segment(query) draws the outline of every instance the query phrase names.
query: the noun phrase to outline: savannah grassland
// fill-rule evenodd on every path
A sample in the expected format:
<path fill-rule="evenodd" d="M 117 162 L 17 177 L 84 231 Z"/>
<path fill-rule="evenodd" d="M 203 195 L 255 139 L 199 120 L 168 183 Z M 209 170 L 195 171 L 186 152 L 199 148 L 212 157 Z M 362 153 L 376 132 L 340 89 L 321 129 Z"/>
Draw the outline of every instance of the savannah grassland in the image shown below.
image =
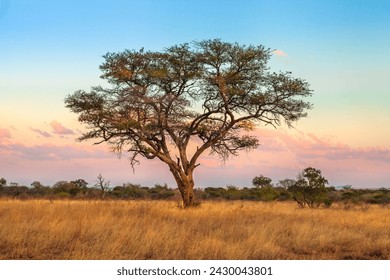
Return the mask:
<path fill-rule="evenodd" d="M 0 259 L 240 259 L 390 259 L 390 207 L 372 206 L 368 209 L 356 209 L 344 210 L 334 205 L 329 209 L 299 209 L 294 203 L 284 202 L 265 203 L 236 201 L 232 202 L 205 202 L 196 208 L 183 210 L 179 208 L 175 202 L 167 201 L 97 201 L 0 200 Z"/>

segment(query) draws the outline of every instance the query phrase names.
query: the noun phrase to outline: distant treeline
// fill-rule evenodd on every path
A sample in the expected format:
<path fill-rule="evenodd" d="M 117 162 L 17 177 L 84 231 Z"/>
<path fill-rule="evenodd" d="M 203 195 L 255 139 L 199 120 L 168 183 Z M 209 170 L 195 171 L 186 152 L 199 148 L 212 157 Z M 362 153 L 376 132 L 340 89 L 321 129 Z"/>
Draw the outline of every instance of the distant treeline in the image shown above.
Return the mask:
<path fill-rule="evenodd" d="M 328 207 L 335 202 L 341 203 L 345 209 L 365 204 L 390 204 L 390 189 L 385 188 L 377 189 L 354 189 L 350 186 L 346 186 L 340 189 L 333 187 L 324 187 L 322 188 L 299 185 L 299 182 L 289 179 L 280 181 L 276 186 L 272 184 L 270 179 L 263 176 L 253 178 L 254 188 L 240 188 L 232 185 L 224 187 L 208 187 L 204 189 L 196 189 L 195 194 L 198 200 L 236 200 L 259 201 L 296 201 L 301 208 L 307 206 L 312 208 L 322 206 Z M 7 184 L 7 180 L 0 178 L 0 197 L 9 198 L 29 199 L 33 198 L 56 199 L 133 199 L 143 199 L 156 200 L 161 199 L 180 200 L 180 193 L 177 189 L 171 188 L 166 184 L 161 185 L 157 184 L 153 187 L 147 187 L 136 184 L 128 183 L 121 186 L 108 187 L 108 183 L 101 176 L 96 185 L 89 186 L 85 180 L 81 179 L 73 181 L 60 181 L 51 186 L 44 186 L 40 182 L 36 181 L 29 186 L 25 186 L 14 183 Z"/>

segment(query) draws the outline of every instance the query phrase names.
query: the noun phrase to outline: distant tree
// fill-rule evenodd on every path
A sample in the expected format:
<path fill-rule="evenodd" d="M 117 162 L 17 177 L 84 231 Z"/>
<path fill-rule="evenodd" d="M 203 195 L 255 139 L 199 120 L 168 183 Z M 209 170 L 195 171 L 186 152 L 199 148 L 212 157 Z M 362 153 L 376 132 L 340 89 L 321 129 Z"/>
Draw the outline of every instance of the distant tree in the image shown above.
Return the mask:
<path fill-rule="evenodd" d="M 7 189 L 9 194 L 16 197 L 17 196 L 21 198 L 24 198 L 28 197 L 29 189 L 28 187 L 21 185 L 17 184 L 19 185 L 10 185 Z"/>
<path fill-rule="evenodd" d="M 93 87 L 90 92 L 79 90 L 65 99 L 66 107 L 79 115 L 78 120 L 87 125 L 88 130 L 79 140 L 98 139 L 98 143 L 108 142 L 119 155 L 124 151 L 129 152 L 132 166 L 139 163 L 138 156 L 148 159 L 157 158 L 168 165 L 182 196 L 184 207 L 194 206 L 194 171 L 198 164 L 199 157 L 206 151 L 217 155 L 224 161 L 232 155 L 237 155 L 240 150 L 258 148 L 258 138 L 243 133 L 252 130 L 259 124 L 279 126 L 283 121 L 289 126 L 306 115 L 306 110 L 311 108 L 311 104 L 302 100 L 312 94 L 306 81 L 292 77 L 291 73 L 269 73 L 267 63 L 271 56 L 271 50 L 260 46 L 247 46 L 215 40 L 207 40 L 190 44 L 175 45 L 160 52 L 140 50 L 105 54 L 105 62 L 99 67 L 103 72 L 102 77 L 112 84 L 112 88 Z M 198 146 L 195 151 L 190 152 L 188 143 L 197 139 Z"/>
<path fill-rule="evenodd" d="M 74 184 L 81 189 L 86 188 L 87 188 L 88 184 L 84 179 L 78 179 L 70 182 Z"/>
<path fill-rule="evenodd" d="M 275 200 L 279 197 L 279 192 L 274 188 L 273 187 L 272 183 L 272 179 L 261 175 L 260 176 L 256 176 L 252 181 L 252 183 L 256 188 L 260 188 L 260 190 L 257 190 L 257 193 L 261 201 L 270 201 Z"/>
<path fill-rule="evenodd" d="M 32 191 L 33 194 L 40 195 L 45 195 L 47 191 L 48 193 L 50 189 L 51 188 L 43 186 L 40 181 L 33 181 L 35 182 L 31 183 Z"/>
<path fill-rule="evenodd" d="M 79 192 L 80 192 L 84 194 L 87 192 L 87 188 L 88 184 L 84 179 L 78 179 L 70 182 L 75 185 L 79 190 Z"/>
<path fill-rule="evenodd" d="M 303 170 L 301 174 L 299 174 L 296 183 L 288 188 L 288 189 L 292 194 L 293 199 L 298 203 L 299 207 L 304 208 L 302 207 L 308 206 L 311 208 L 319 207 L 322 204 L 326 202 L 327 196 L 326 197 L 327 191 L 326 185 L 328 182 L 321 174 L 321 170 L 309 167 Z"/>
<path fill-rule="evenodd" d="M 105 199 L 106 193 L 109 189 L 110 183 L 110 181 L 106 181 L 102 175 L 100 173 L 97 178 L 97 184 L 96 182 L 95 186 L 101 189 L 101 198 Z"/>
<path fill-rule="evenodd" d="M 263 201 L 273 201 L 279 198 L 280 193 L 278 190 L 271 186 L 263 186 L 259 191 L 260 199 Z"/>
<path fill-rule="evenodd" d="M 2 187 L 6 186 L 7 182 L 6 179 L 2 178 L 0 180 L 0 187 Z"/>
<path fill-rule="evenodd" d="M 71 196 L 76 196 L 80 191 L 79 189 L 74 183 L 66 181 L 57 181 L 53 186 L 53 190 L 56 195 L 63 198 Z"/>
<path fill-rule="evenodd" d="M 45 187 L 38 181 L 33 181 L 35 182 L 31 183 L 31 187 L 35 189 L 39 189 L 43 187 Z"/>
<path fill-rule="evenodd" d="M 153 199 L 165 199 L 174 196 L 174 194 L 173 190 L 169 188 L 167 184 L 162 185 L 156 184 L 153 188 L 149 189 L 150 197 Z"/>
<path fill-rule="evenodd" d="M 351 185 L 346 185 L 348 186 L 344 186 L 341 192 L 341 203 L 344 210 L 348 210 L 353 208 L 363 203 L 364 203 L 364 201 L 363 196 L 367 194 L 365 190 L 353 189 Z"/>
<path fill-rule="evenodd" d="M 214 198 L 221 198 L 225 197 L 226 191 L 226 189 L 219 187 L 208 187 L 204 190 L 205 192 L 207 197 Z"/>
<path fill-rule="evenodd" d="M 280 180 L 277 185 L 287 190 L 287 189 L 297 183 L 296 182 L 296 181 L 292 179 L 287 179 L 289 178 L 281 180 Z"/>
<path fill-rule="evenodd" d="M 262 175 L 261 175 L 253 178 L 252 183 L 254 186 L 262 188 L 263 187 L 265 187 L 272 186 L 271 181 L 272 183 L 272 179 L 269 178 Z"/>
<path fill-rule="evenodd" d="M 230 200 L 236 200 L 240 199 L 241 195 L 241 190 L 236 186 L 232 185 L 228 185 L 227 187 L 226 185 L 225 197 L 226 198 Z"/>
<path fill-rule="evenodd" d="M 150 189 L 146 187 L 142 187 L 138 184 L 126 183 L 128 184 L 123 184 L 123 186 L 118 186 L 114 187 L 110 194 L 112 194 L 118 198 L 131 198 L 135 199 L 148 198 L 149 191 Z"/>

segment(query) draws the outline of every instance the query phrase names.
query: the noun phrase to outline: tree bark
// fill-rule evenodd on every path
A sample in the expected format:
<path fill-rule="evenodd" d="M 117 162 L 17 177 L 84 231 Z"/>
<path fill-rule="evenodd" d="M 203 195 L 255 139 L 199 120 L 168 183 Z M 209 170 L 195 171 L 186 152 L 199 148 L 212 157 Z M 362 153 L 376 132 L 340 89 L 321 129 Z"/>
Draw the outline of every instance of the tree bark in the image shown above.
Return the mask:
<path fill-rule="evenodd" d="M 175 169 L 173 166 L 170 166 L 170 170 L 172 173 L 174 177 L 181 195 L 184 209 L 185 208 L 189 208 L 194 206 L 195 204 L 194 184 L 193 175 L 193 170 L 189 171 L 186 173 L 180 170 Z"/>
<path fill-rule="evenodd" d="M 183 203 L 183 207 L 186 208 L 193 207 L 194 205 L 195 200 L 194 189 L 194 185 L 190 183 L 183 183 L 179 189 L 182 197 Z"/>

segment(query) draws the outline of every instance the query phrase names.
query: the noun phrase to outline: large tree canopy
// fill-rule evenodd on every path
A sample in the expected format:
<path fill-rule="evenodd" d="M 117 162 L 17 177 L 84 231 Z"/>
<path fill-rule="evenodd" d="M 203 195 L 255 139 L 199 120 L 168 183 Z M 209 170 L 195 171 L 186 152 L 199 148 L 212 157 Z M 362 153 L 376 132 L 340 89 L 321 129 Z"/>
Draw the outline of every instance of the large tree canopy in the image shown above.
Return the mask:
<path fill-rule="evenodd" d="M 231 155 L 237 155 L 239 150 L 256 148 L 259 142 L 255 137 L 244 134 L 260 124 L 267 124 L 278 127 L 283 121 L 289 126 L 302 117 L 306 116 L 306 110 L 311 108 L 310 104 L 302 99 L 311 95 L 308 83 L 301 79 L 292 77 L 291 73 L 271 73 L 266 65 L 272 53 L 262 46 L 248 46 L 216 40 L 208 40 L 188 44 L 176 45 L 159 52 L 140 50 L 109 53 L 104 56 L 105 61 L 100 67 L 103 73 L 101 77 L 113 85 L 111 88 L 93 87 L 90 92 L 79 90 L 65 99 L 66 106 L 73 112 L 78 114 L 79 121 L 87 125 L 88 130 L 79 140 L 98 139 L 97 143 L 108 142 L 116 152 L 129 151 L 132 165 L 138 162 L 139 156 L 149 159 L 157 158 L 167 164 L 175 179 L 182 196 L 185 208 L 194 203 L 193 190 L 194 186 L 193 173 L 201 154 L 207 150 L 225 160 Z M 198 141 L 198 147 L 189 154 L 189 143 L 193 140 Z"/>

